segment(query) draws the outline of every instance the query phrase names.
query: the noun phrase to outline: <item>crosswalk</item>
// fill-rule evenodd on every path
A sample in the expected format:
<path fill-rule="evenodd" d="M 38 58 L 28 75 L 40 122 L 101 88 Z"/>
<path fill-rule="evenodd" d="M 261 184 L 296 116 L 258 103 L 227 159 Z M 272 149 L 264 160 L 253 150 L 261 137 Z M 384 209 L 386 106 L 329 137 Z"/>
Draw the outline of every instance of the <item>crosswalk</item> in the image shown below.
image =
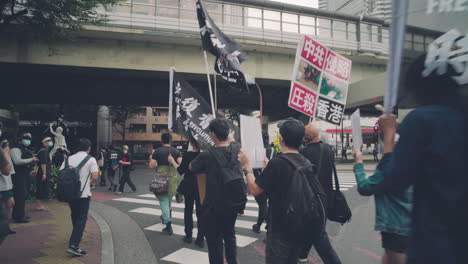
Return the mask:
<path fill-rule="evenodd" d="M 131 205 L 130 214 L 150 217 L 152 224 L 142 228 L 147 232 L 156 232 L 161 233 L 165 226 L 160 222 L 159 217 L 161 214 L 161 209 L 158 201 L 152 193 L 139 195 L 135 197 L 125 197 L 114 199 L 113 202 L 126 203 Z M 243 216 L 239 216 L 235 224 L 237 245 L 240 251 L 249 247 L 248 246 L 264 238 L 264 232 L 260 235 L 252 232 L 251 228 L 256 222 L 256 218 L 258 214 L 258 206 L 253 196 L 249 196 L 246 208 Z M 177 247 L 167 251 L 165 255 L 161 256 L 161 263 L 186 263 L 197 264 L 208 263 L 208 256 L 206 248 L 201 249 L 189 246 L 181 242 Z M 172 224 L 174 235 L 181 239 L 185 234 L 183 221 L 184 215 L 184 204 L 174 202 L 172 204 Z M 348 191 L 356 185 L 355 175 L 352 171 L 352 165 L 341 166 L 337 168 L 338 170 L 341 191 Z M 196 237 L 198 231 L 195 227 L 193 231 L 193 236 Z M 192 218 L 196 221 L 196 215 Z"/>

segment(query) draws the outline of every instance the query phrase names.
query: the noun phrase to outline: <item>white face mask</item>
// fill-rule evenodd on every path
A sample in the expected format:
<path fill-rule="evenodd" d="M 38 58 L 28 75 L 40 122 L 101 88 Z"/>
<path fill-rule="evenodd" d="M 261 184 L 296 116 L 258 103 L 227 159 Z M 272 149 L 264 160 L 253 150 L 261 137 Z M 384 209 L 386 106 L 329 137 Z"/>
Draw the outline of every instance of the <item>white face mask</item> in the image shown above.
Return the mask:
<path fill-rule="evenodd" d="M 126 154 L 129 152 L 126 150 L 124 150 L 123 153 Z"/>

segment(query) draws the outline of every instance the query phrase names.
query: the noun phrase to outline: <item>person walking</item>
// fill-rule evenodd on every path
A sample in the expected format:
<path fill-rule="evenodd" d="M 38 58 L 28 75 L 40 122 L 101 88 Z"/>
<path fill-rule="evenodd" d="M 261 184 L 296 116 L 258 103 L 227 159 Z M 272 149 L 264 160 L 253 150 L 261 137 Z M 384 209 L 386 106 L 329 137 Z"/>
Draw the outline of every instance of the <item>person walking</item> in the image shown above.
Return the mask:
<path fill-rule="evenodd" d="M 383 152 L 389 161 L 379 168 L 384 177 L 384 190 L 389 192 L 406 190 L 410 186 L 414 187 L 411 233 L 408 248 L 408 263 L 421 264 L 429 264 L 444 263 L 449 264 L 468 263 L 468 256 L 466 252 L 466 237 L 468 237 L 468 216 L 465 205 L 468 204 L 468 100 L 467 85 L 460 85 L 458 74 L 450 68 L 446 71 L 430 70 L 432 64 L 428 64 L 424 54 L 409 66 L 402 83 L 417 102 L 418 106 L 406 116 L 402 123 L 398 127 L 395 115 L 384 115 L 380 117 L 378 123 L 383 133 Z M 451 41 L 439 39 L 443 45 L 451 49 Z M 398 142 L 394 148 L 394 141 L 397 130 L 399 134 Z"/>
<path fill-rule="evenodd" d="M 13 186 L 11 176 L 15 173 L 12 164 L 11 158 L 9 154 L 10 152 L 9 143 L 6 139 L 0 142 L 0 150 L 5 160 L 2 165 L 5 166 L 9 163 L 10 170 L 3 170 L 10 172 L 7 174 L 2 173 L 4 172 L 0 172 L 0 197 L 2 197 L 0 202 L 4 202 L 4 207 L 6 214 L 7 221 L 9 221 L 12 215 L 12 211 L 15 203 L 13 195 Z M 16 234 L 16 232 L 8 228 L 8 234 Z M 1 130 L 0 133 L 1 135 Z"/>
<path fill-rule="evenodd" d="M 13 192 L 15 203 L 12 214 L 13 220 L 17 223 L 29 223 L 29 217 L 25 215 L 25 202 L 29 191 L 28 187 L 29 179 L 31 176 L 32 167 L 34 163 L 39 161 L 38 157 L 33 157 L 33 153 L 27 148 L 31 145 L 32 137 L 30 133 L 23 133 L 19 138 L 17 143 L 11 151 L 11 158 L 13 162 L 15 174 L 12 176 L 13 188 Z"/>
<path fill-rule="evenodd" d="M 133 182 L 132 182 L 130 173 L 131 171 L 131 166 L 133 161 L 132 156 L 128 151 L 129 149 L 127 145 L 122 146 L 122 152 L 119 157 L 118 162 L 120 164 L 121 168 L 122 176 L 120 180 L 120 184 L 118 193 L 116 194 L 123 194 L 124 190 L 125 184 L 128 184 L 131 188 L 133 192 L 136 192 L 136 187 Z"/>
<path fill-rule="evenodd" d="M 108 160 L 107 149 L 103 146 L 102 145 L 98 154 L 98 160 L 97 160 L 100 172 L 100 181 L 99 185 L 102 187 L 105 187 L 106 185 L 106 172 L 108 165 Z"/>
<path fill-rule="evenodd" d="M 168 174 L 168 192 L 155 194 L 156 198 L 159 200 L 162 214 L 161 216 L 162 224 L 167 225 L 162 231 L 171 236 L 173 233 L 171 222 L 171 207 L 172 197 L 176 194 L 179 182 L 179 178 L 177 169 L 182 162 L 182 158 L 180 152 L 175 148 L 171 146 L 172 140 L 172 135 L 169 133 L 163 133 L 161 137 L 162 146 L 156 149 L 153 153 L 150 160 L 150 168 L 156 169 L 156 173 Z"/>
<path fill-rule="evenodd" d="M 178 192 L 184 195 L 185 206 L 184 211 L 184 216 L 185 236 L 182 240 L 187 243 L 192 243 L 193 229 L 193 209 L 195 204 L 196 211 L 197 221 L 197 226 L 198 230 L 196 239 L 195 244 L 201 248 L 205 247 L 204 246 L 204 236 L 201 227 L 201 221 L 200 217 L 201 213 L 201 207 L 198 188 L 197 181 L 197 176 L 190 171 L 188 167 L 191 162 L 200 154 L 200 151 L 197 144 L 191 142 L 192 150 L 187 152 L 183 154 L 182 162 L 177 170 L 182 177 L 183 175 L 183 179 L 179 185 Z"/>
<path fill-rule="evenodd" d="M 108 190 L 111 191 L 116 192 L 117 190 L 119 180 L 116 181 L 115 176 L 116 172 L 118 171 L 120 167 L 118 161 L 118 153 L 112 145 L 109 147 L 108 158 L 107 178 L 110 184 Z"/>
<path fill-rule="evenodd" d="M 51 162 L 49 153 L 49 149 L 54 146 L 52 140 L 50 137 L 46 137 L 41 141 L 42 145 L 41 148 L 36 155 L 39 159 L 38 164 L 39 167 L 37 172 L 36 179 L 36 206 L 35 211 L 46 211 L 47 209 L 44 204 L 45 201 L 49 199 L 49 183 L 51 176 Z"/>
<path fill-rule="evenodd" d="M 303 141 L 305 130 L 303 123 L 294 119 L 287 119 L 279 124 L 279 141 L 282 154 L 275 157 L 269 162 L 264 170 L 256 179 L 253 174 L 251 162 L 245 152 L 241 151 L 239 155 L 239 160 L 245 170 L 249 192 L 255 196 L 267 192 L 269 197 L 270 218 L 266 241 L 266 264 L 296 264 L 302 246 L 310 240 L 314 242 L 321 238 L 325 228 L 326 211 L 322 200 L 325 196 L 311 163 L 298 152 Z M 295 218 L 288 213 L 288 208 L 306 208 L 305 203 L 298 207 L 295 201 L 303 201 L 308 205 L 314 202 L 313 212 L 295 211 L 294 215 L 304 216 L 309 215 L 315 215 L 313 219 L 309 217 L 302 219 Z M 302 197 L 308 197 L 312 200 L 304 201 Z M 296 222 L 290 222 L 292 216 Z M 308 183 L 308 188 L 304 185 Z"/>
<path fill-rule="evenodd" d="M 310 124 L 305 127 L 304 148 L 298 152 L 313 164 L 317 166 L 319 181 L 328 198 L 332 198 L 333 184 L 332 176 L 333 178 L 334 154 L 330 145 L 323 143 L 320 138 L 320 129 L 312 124 Z M 314 244 L 310 243 L 301 247 L 299 254 L 299 262 L 304 263 L 308 261 L 308 257 L 311 247 L 314 246 L 322 261 L 326 264 L 341 264 L 341 262 L 330 242 L 327 232 L 323 232 L 322 237 Z"/>
<path fill-rule="evenodd" d="M 375 162 L 379 162 L 378 153 L 378 151 L 377 144 L 373 150 L 373 157 Z"/>
<path fill-rule="evenodd" d="M 81 184 L 80 188 L 81 194 L 80 198 L 77 198 L 69 202 L 69 205 L 71 213 L 71 217 L 73 228 L 70 238 L 67 251 L 69 253 L 76 256 L 82 256 L 86 255 L 86 252 L 80 248 L 80 244 L 87 221 L 90 203 L 90 199 L 92 195 L 90 186 L 95 184 L 98 178 L 98 173 L 99 171 L 96 159 L 89 156 L 92 144 L 89 139 L 81 138 L 79 142 L 78 152 L 68 158 L 68 165 L 72 167 L 79 167 L 80 163 L 85 162 L 79 171 L 79 175 Z M 60 168 L 61 169 L 65 169 L 65 161 Z"/>
<path fill-rule="evenodd" d="M 7 210 L 5 209 L 4 204 L 9 198 L 5 198 L 3 195 L 3 192 L 0 193 L 0 246 L 7 236 L 11 234 L 11 230 L 9 226 L 9 218 L 7 214 Z M 0 150 L 0 173 L 3 175 L 11 175 L 11 170 L 12 172 L 13 167 L 10 161 L 9 152 L 9 148 L 7 147 L 3 148 L 3 146 Z M 2 182 L 0 180 L 0 185 Z"/>
<path fill-rule="evenodd" d="M 406 252 L 408 244 L 408 240 L 411 230 L 412 187 L 407 188 L 406 190 L 394 192 L 385 192 L 384 188 L 384 176 L 378 167 L 372 176 L 367 177 L 364 168 L 362 151 L 355 149 L 355 160 L 354 171 L 356 178 L 358 191 L 360 195 L 367 196 L 374 195 L 376 207 L 376 217 L 375 230 L 381 232 L 382 242 L 382 246 L 385 250 L 382 260 L 382 264 L 403 264 L 407 263 Z M 387 154 L 379 165 L 380 168 L 384 167 L 388 161 L 389 156 Z"/>
<path fill-rule="evenodd" d="M 263 193 L 255 197 L 255 199 L 258 205 L 258 212 L 257 223 L 252 226 L 252 231 L 258 234 L 261 232 L 261 225 L 265 222 L 267 227 L 268 225 L 268 198 L 266 193 Z M 274 152 L 272 147 L 270 146 L 269 141 L 269 136 L 266 130 L 262 132 L 263 143 L 266 151 L 266 155 L 269 160 L 273 157 Z M 253 171 L 256 178 L 260 175 L 263 170 L 264 169 L 254 169 Z"/>
<path fill-rule="evenodd" d="M 237 250 L 235 232 L 235 224 L 238 214 L 244 211 L 247 199 L 245 185 L 240 164 L 236 158 L 240 150 L 240 143 L 229 141 L 230 124 L 226 119 L 216 118 L 210 122 L 209 129 L 211 132 L 211 138 L 216 146 L 206 151 L 201 153 L 190 163 L 189 168 L 191 172 L 196 174 L 201 173 L 207 175 L 206 180 L 206 191 L 201 218 L 202 228 L 207 241 L 209 261 L 210 264 L 224 264 L 224 250 L 227 264 L 237 264 Z M 233 184 L 226 185 L 226 180 Z M 230 174 L 226 175 L 229 169 Z"/>

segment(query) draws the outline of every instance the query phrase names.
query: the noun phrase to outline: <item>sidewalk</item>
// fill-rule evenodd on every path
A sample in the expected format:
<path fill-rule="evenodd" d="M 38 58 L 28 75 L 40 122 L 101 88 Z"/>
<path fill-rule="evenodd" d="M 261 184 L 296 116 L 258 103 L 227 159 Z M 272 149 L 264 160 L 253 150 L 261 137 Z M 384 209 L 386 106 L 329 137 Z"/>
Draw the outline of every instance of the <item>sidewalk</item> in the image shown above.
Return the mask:
<path fill-rule="evenodd" d="M 17 234 L 8 236 L 4 242 L 0 247 L 0 263 L 5 264 L 96 264 L 101 263 L 101 250 L 102 246 L 100 230 L 95 220 L 91 217 L 89 217 L 80 247 L 87 251 L 87 255 L 79 258 L 71 256 L 66 250 L 68 247 L 68 240 L 72 230 L 69 206 L 67 204 L 54 201 L 50 201 L 47 205 L 50 211 L 42 212 L 34 211 L 34 204 L 27 202 L 26 209 L 26 214 L 31 217 L 31 222 L 27 224 L 10 224 L 10 228 L 18 233 Z"/>

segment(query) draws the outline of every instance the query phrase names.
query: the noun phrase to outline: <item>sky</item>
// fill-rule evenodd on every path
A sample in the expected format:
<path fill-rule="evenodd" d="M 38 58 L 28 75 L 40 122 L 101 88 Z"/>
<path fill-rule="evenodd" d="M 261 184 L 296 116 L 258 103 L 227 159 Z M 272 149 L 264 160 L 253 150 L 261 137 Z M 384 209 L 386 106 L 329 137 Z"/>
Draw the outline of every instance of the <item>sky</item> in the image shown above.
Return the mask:
<path fill-rule="evenodd" d="M 292 4 L 298 5 L 307 6 L 315 8 L 318 8 L 318 0 L 269 0 L 271 1 L 287 3 Z"/>

